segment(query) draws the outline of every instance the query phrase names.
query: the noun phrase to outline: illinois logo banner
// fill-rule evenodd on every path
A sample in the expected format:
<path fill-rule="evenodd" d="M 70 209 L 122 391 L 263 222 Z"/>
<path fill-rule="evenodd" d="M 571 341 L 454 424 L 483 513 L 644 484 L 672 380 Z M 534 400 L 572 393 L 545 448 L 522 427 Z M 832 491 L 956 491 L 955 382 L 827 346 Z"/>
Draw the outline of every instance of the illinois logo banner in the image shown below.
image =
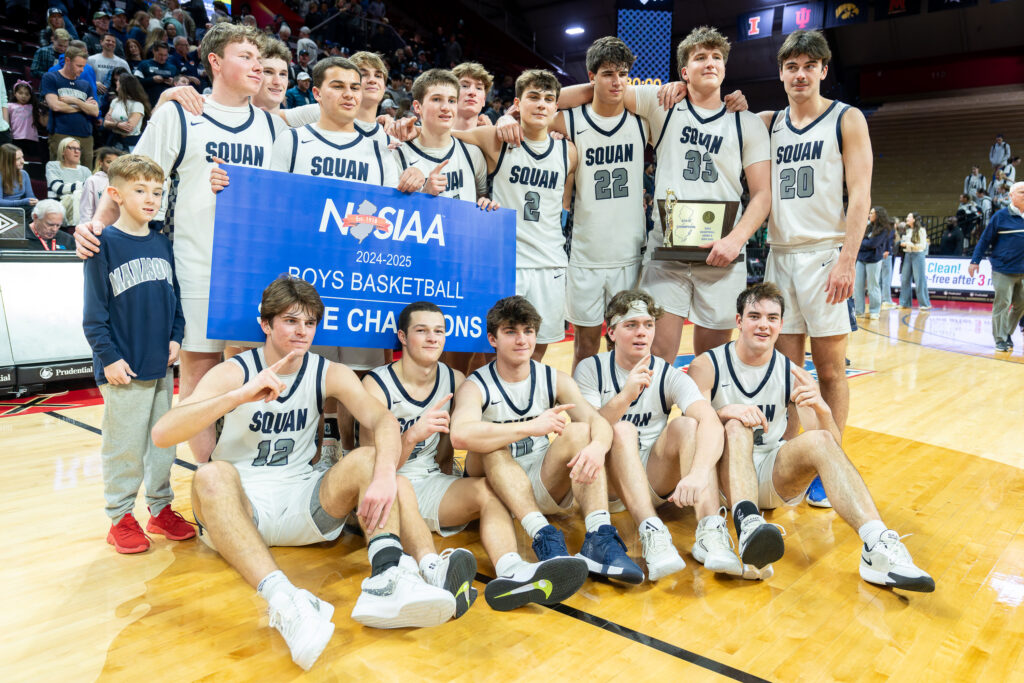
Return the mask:
<path fill-rule="evenodd" d="M 314 338 L 316 345 L 395 349 L 398 314 L 406 304 L 426 300 L 439 305 L 447 321 L 446 351 L 491 351 L 486 338 L 485 313 L 497 299 L 515 294 L 515 212 L 507 209 L 484 213 L 474 203 L 417 193 L 411 195 L 372 185 L 230 165 L 231 184 L 217 198 L 208 321 L 209 338 L 261 342 L 266 338 L 257 321 L 263 288 L 277 276 L 285 272 L 314 284 L 323 299 L 326 311 Z"/>
<path fill-rule="evenodd" d="M 783 8 L 782 32 L 783 36 L 798 30 L 822 29 L 824 16 L 824 2 L 805 2 L 792 5 L 788 5 Z"/>
<path fill-rule="evenodd" d="M 775 12 L 775 8 L 768 8 L 768 9 L 752 12 L 738 16 L 738 24 L 737 33 L 739 41 L 752 40 L 771 37 Z"/>
<path fill-rule="evenodd" d="M 825 21 L 826 27 L 830 28 L 867 22 L 868 18 L 869 5 L 867 0 L 828 0 Z"/>

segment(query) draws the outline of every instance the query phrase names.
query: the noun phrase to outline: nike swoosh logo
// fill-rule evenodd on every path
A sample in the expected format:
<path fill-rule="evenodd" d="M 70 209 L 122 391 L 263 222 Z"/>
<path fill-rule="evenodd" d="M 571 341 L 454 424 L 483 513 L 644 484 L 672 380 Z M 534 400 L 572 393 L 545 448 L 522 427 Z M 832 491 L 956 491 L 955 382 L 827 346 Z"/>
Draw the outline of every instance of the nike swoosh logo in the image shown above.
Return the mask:
<path fill-rule="evenodd" d="M 582 129 L 575 132 L 577 133 L 575 134 L 580 135 L 588 131 L 590 129 Z"/>
<path fill-rule="evenodd" d="M 190 122 L 190 127 L 195 127 L 193 126 L 199 125 L 203 123 L 202 121 L 192 121 L 194 122 Z"/>
<path fill-rule="evenodd" d="M 873 564 L 870 559 L 867 558 L 862 555 L 862 560 L 867 564 L 870 566 Z"/>
<path fill-rule="evenodd" d="M 546 579 L 541 579 L 541 580 L 528 584 L 512 590 L 504 594 L 497 596 L 499 598 L 521 593 L 527 592 L 534 589 L 542 591 L 545 595 L 545 599 L 549 599 L 551 593 L 553 589 L 552 583 Z"/>
<path fill-rule="evenodd" d="M 314 140 L 309 139 L 305 139 L 307 140 L 302 140 L 301 139 L 300 144 L 306 144 L 313 141 Z"/>
<path fill-rule="evenodd" d="M 492 401 L 491 400 L 490 405 L 494 405 L 502 403 L 501 399 L 496 401 Z"/>
<path fill-rule="evenodd" d="M 557 279 L 563 276 L 561 275 L 563 274 L 558 274 L 558 275 L 553 276 L 553 279 Z"/>
<path fill-rule="evenodd" d="M 468 598 L 469 582 L 465 580 L 461 585 L 455 595 L 456 601 L 461 594 L 466 593 Z"/>

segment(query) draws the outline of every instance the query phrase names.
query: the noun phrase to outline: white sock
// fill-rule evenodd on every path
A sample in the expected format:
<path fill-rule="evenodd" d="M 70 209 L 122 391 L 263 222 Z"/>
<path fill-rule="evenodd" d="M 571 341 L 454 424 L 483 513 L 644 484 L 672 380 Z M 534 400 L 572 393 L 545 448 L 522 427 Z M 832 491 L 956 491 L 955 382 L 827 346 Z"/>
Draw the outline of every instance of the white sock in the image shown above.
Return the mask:
<path fill-rule="evenodd" d="M 263 578 L 259 583 L 257 589 L 260 596 L 270 604 L 272 597 L 280 593 L 284 593 L 290 596 L 298 589 L 292 584 L 281 570 L 276 570 Z"/>
<path fill-rule="evenodd" d="M 648 530 L 659 531 L 666 529 L 666 526 L 660 518 L 656 516 L 652 516 L 642 521 L 639 526 L 639 530 L 641 533 Z"/>
<path fill-rule="evenodd" d="M 549 524 L 545 516 L 539 510 L 526 514 L 520 522 L 524 529 L 531 538 L 535 538 L 540 529 Z"/>
<path fill-rule="evenodd" d="M 585 518 L 586 531 L 589 533 L 596 532 L 599 527 L 603 525 L 610 525 L 610 513 L 606 510 L 595 510 L 587 515 Z"/>
<path fill-rule="evenodd" d="M 498 576 L 510 576 L 522 565 L 526 563 L 517 552 L 509 552 L 500 557 L 495 564 L 495 570 Z"/>
<path fill-rule="evenodd" d="M 887 528 L 884 522 L 877 520 L 873 520 L 866 523 L 858 529 L 858 534 L 865 545 L 869 550 L 877 543 L 881 535 Z"/>
<path fill-rule="evenodd" d="M 428 553 L 422 558 L 420 560 L 418 564 L 421 573 L 425 573 L 434 567 L 440 560 L 439 554 L 433 553 Z"/>

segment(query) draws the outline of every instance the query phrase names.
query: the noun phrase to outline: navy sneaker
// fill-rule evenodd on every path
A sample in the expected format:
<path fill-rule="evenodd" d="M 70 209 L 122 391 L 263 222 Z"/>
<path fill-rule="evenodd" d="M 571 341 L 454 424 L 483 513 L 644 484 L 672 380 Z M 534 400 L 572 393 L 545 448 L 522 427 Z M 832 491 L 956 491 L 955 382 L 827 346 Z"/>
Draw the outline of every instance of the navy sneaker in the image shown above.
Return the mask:
<path fill-rule="evenodd" d="M 562 532 L 549 523 L 540 529 L 532 544 L 533 549 L 538 560 L 542 562 L 557 557 L 570 557 Z"/>
<path fill-rule="evenodd" d="M 820 476 L 816 476 L 807 490 L 807 498 L 809 505 L 821 508 L 831 508 L 832 506 L 828 499 L 822 482 Z"/>
<path fill-rule="evenodd" d="M 590 572 L 608 578 L 632 584 L 641 584 L 644 579 L 643 571 L 627 554 L 625 545 L 619 536 L 614 526 L 606 524 L 599 527 L 597 531 L 587 533 L 580 552 L 576 557 L 586 560 Z"/>

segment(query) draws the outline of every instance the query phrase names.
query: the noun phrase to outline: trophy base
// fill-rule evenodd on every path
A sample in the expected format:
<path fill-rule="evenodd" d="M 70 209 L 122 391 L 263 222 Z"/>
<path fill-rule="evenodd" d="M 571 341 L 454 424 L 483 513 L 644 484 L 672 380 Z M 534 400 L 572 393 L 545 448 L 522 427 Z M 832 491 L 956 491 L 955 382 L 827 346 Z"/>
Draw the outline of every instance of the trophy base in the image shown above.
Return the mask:
<path fill-rule="evenodd" d="M 652 260 L 659 260 L 700 264 L 705 263 L 710 252 L 708 249 L 695 249 L 675 247 L 657 247 L 652 254 Z M 745 254 L 741 252 L 731 263 L 741 262 L 745 260 Z"/>

